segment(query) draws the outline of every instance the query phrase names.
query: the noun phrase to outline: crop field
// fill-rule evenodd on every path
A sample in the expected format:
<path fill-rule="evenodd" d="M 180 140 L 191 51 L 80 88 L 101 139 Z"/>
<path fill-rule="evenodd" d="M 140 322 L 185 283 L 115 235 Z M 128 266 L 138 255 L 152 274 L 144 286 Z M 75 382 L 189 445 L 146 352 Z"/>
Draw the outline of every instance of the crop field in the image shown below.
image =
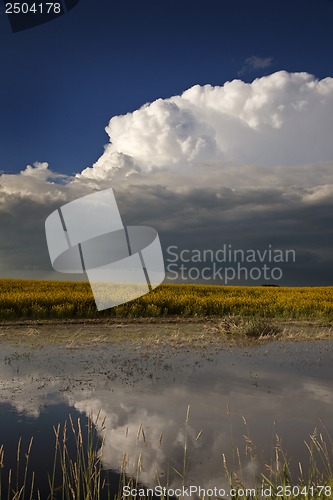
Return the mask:
<path fill-rule="evenodd" d="M 89 283 L 50 281 L 18 280 L 0 280 L 0 320 L 25 318 L 38 319 L 56 318 L 61 319 L 110 317 L 157 317 L 174 315 L 187 317 L 204 316 L 224 316 L 231 315 L 254 316 L 272 318 L 316 319 L 333 320 L 333 287 L 265 287 L 186 285 L 167 284 L 159 286 L 153 292 L 127 303 L 101 312 L 97 311 Z"/>

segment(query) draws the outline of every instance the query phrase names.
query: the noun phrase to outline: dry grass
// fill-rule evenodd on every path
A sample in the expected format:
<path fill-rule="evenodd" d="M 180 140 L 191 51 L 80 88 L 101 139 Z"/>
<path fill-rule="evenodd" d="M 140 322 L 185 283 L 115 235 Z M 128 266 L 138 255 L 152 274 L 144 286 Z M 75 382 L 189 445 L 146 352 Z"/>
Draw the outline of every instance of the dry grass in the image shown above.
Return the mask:
<path fill-rule="evenodd" d="M 58 425 L 54 430 L 55 441 L 53 469 L 47 473 L 48 481 L 48 492 L 41 492 L 36 484 L 34 471 L 30 471 L 29 463 L 33 447 L 33 439 L 29 444 L 27 450 L 22 450 L 20 439 L 18 443 L 15 468 L 8 470 L 4 448 L 0 446 L 0 497 L 9 500 L 54 500 L 60 498 L 64 500 L 103 500 L 111 497 L 110 488 L 110 478 L 107 471 L 103 469 L 102 462 L 105 441 L 100 439 L 93 421 L 89 417 L 87 433 L 83 434 L 80 418 L 75 423 L 70 416 L 63 426 Z M 298 474 L 293 476 L 290 467 L 290 459 L 283 451 L 280 438 L 276 435 L 271 461 L 265 465 L 265 470 L 250 477 L 243 466 L 242 459 L 254 463 L 257 459 L 257 452 L 255 444 L 251 438 L 246 419 L 242 418 L 245 426 L 244 443 L 244 450 L 237 447 L 233 450 L 231 462 L 221 449 L 221 480 L 225 485 L 226 497 L 230 497 L 231 489 L 233 493 L 232 498 L 239 500 L 262 500 L 262 490 L 270 491 L 269 500 L 325 500 L 333 498 L 333 475 L 332 464 L 333 442 L 325 427 L 320 433 L 316 428 L 305 444 L 308 455 L 308 463 L 298 463 Z M 184 486 L 188 483 L 187 479 L 193 446 L 197 447 L 197 443 L 204 438 L 204 430 L 194 434 L 189 430 L 190 408 L 188 406 L 184 428 L 181 432 L 183 436 L 183 455 L 177 468 L 171 465 L 167 477 L 174 484 L 174 479 L 178 478 L 177 487 Z M 140 489 L 144 487 L 139 482 L 144 458 L 140 455 L 135 469 L 130 475 L 127 468 L 129 461 L 125 454 L 119 469 L 119 485 L 114 500 L 137 499 L 142 498 L 151 499 L 151 494 L 133 497 L 124 496 L 123 486 Z M 138 429 L 137 440 L 141 438 L 146 442 L 145 432 L 142 423 Z M 74 452 L 69 450 L 68 444 L 69 440 L 75 440 Z M 155 485 L 161 485 L 161 480 L 156 472 Z M 99 428 L 102 435 L 104 428 L 102 422 Z M 161 495 L 161 500 L 168 500 L 168 496 Z M 168 457 L 168 461 L 172 464 L 172 457 Z M 161 434 L 159 445 L 163 442 Z M 94 423 L 98 424 L 99 415 Z M 170 488 L 167 481 L 166 489 Z"/>
<path fill-rule="evenodd" d="M 226 316 L 219 321 L 215 327 L 216 331 L 227 336 L 255 339 L 262 339 L 280 336 L 283 331 L 282 327 L 266 318 L 246 318 L 239 316 Z"/>

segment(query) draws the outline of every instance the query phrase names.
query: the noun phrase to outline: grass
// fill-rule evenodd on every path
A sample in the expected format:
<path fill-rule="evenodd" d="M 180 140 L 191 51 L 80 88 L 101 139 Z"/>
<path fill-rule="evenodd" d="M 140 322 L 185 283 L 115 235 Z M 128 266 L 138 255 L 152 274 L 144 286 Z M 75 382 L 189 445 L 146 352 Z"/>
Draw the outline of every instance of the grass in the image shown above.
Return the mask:
<path fill-rule="evenodd" d="M 101 500 L 112 498 L 116 500 L 152 498 L 152 484 L 149 490 L 140 483 L 140 475 L 142 471 L 142 459 L 140 455 L 135 471 L 130 475 L 126 469 L 126 455 L 119 471 L 119 484 L 112 487 L 109 472 L 103 469 L 102 462 L 105 438 L 101 440 L 97 435 L 96 427 L 89 417 L 86 432 L 82 431 L 80 418 L 75 423 L 70 416 L 63 426 L 58 425 L 54 430 L 55 442 L 53 453 L 54 459 L 52 470 L 44 473 L 48 476 L 48 491 L 41 491 L 35 481 L 35 473 L 28 468 L 33 446 L 32 438 L 25 453 L 22 449 L 20 439 L 17 447 L 15 468 L 8 470 L 6 466 L 6 457 L 3 447 L 0 447 L 0 498 L 10 500 L 53 500 L 57 499 L 68 500 Z M 328 433 L 325 441 L 322 433 L 315 430 L 305 443 L 309 461 L 306 465 L 299 463 L 296 478 L 292 474 L 288 458 L 282 450 L 281 441 L 277 435 L 273 451 L 273 459 L 265 467 L 265 471 L 245 477 L 242 459 L 245 455 L 249 462 L 256 461 L 256 448 L 249 435 L 246 419 L 242 418 L 246 427 L 245 442 L 245 453 L 238 448 L 234 449 L 231 467 L 225 454 L 221 452 L 221 476 L 224 486 L 225 497 L 241 500 L 261 500 L 265 498 L 273 500 L 324 500 L 331 499 L 333 495 L 333 478 L 332 461 L 333 443 Z M 189 430 L 189 406 L 188 408 L 183 433 L 183 456 L 180 462 L 180 469 L 171 466 L 167 476 L 169 481 L 163 486 L 157 473 L 154 487 L 159 486 L 166 489 L 160 496 L 161 500 L 168 500 L 171 489 L 170 484 L 175 488 L 175 478 L 178 478 L 177 488 L 189 488 L 187 477 L 192 449 L 205 433 L 201 430 L 194 439 Z M 138 492 L 137 496 L 124 494 L 125 485 L 131 490 L 135 488 Z M 74 450 L 69 451 L 68 440 L 74 440 Z M 145 440 L 145 434 L 141 423 L 138 433 Z M 202 500 L 213 497 L 208 490 L 206 495 L 201 496 Z M 100 431 L 104 430 L 102 425 Z"/>
<path fill-rule="evenodd" d="M 64 423 L 63 428 L 59 424 L 54 430 L 55 440 L 53 466 L 51 471 L 47 471 L 48 492 L 40 491 L 39 487 L 35 480 L 35 471 L 30 471 L 29 466 L 33 444 L 32 438 L 26 451 L 22 450 L 21 439 L 19 440 L 16 453 L 16 468 L 7 470 L 5 478 L 3 471 L 6 465 L 6 457 L 4 448 L 0 446 L 0 499 L 15 500 L 36 499 L 40 500 L 53 499 L 73 499 L 98 500 L 110 497 L 107 483 L 108 475 L 103 472 L 101 459 L 103 451 L 104 442 L 99 439 L 91 418 L 88 418 L 88 426 L 86 434 L 82 432 L 80 418 L 75 424 L 70 415 L 69 420 Z M 74 441 L 74 452 L 67 446 L 70 440 Z"/>
<path fill-rule="evenodd" d="M 318 319 L 328 322 L 333 322 L 333 287 L 259 287 L 188 285 L 180 285 L 170 284 L 162 285 L 148 294 L 130 302 L 101 312 L 97 311 L 89 284 L 72 282 L 19 280 L 0 280 L 0 319 L 5 321 L 16 319 L 60 319 L 119 318 L 162 317 L 179 316 L 184 318 L 237 316 L 269 318 L 305 319 L 307 320 Z"/>
<path fill-rule="evenodd" d="M 283 331 L 283 328 L 266 318 L 255 317 L 251 318 L 246 318 L 239 316 L 226 316 L 215 326 L 215 330 L 219 333 L 229 336 L 236 337 L 254 339 L 263 339 L 269 337 L 276 337 L 281 335 Z"/>
<path fill-rule="evenodd" d="M 317 500 L 333 498 L 333 479 L 332 460 L 333 444 L 331 438 L 327 433 L 327 442 L 316 428 L 304 444 L 308 452 L 308 463 L 306 467 L 298 461 L 298 475 L 292 473 L 290 467 L 290 460 L 283 451 L 280 437 L 276 435 L 272 461 L 266 465 L 266 470 L 250 480 L 242 478 L 243 470 L 241 459 L 241 454 L 238 448 L 234 454 L 239 462 L 233 464 L 234 470 L 230 469 L 225 455 L 223 454 L 223 463 L 225 474 L 229 481 L 230 490 L 235 491 L 235 500 L 261 500 L 265 498 L 272 500 Z M 244 435 L 245 443 L 245 453 L 253 463 L 256 458 L 254 444 L 248 433 Z M 246 428 L 247 424 L 246 419 L 243 418 Z"/>

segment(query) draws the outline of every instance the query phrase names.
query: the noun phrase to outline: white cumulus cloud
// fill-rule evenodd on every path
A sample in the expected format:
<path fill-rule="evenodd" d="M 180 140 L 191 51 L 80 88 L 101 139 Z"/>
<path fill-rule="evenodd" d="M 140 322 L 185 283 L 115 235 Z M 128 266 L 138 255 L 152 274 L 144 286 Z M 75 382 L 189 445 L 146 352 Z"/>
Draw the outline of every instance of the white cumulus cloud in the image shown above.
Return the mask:
<path fill-rule="evenodd" d="M 297 252 L 297 265 L 290 272 L 289 283 L 331 283 L 328 270 L 333 269 L 331 220 L 333 185 L 333 78 L 318 79 L 306 73 L 289 73 L 282 71 L 247 83 L 237 79 L 221 86 L 194 86 L 180 95 L 154 101 L 131 113 L 111 118 L 106 130 L 110 139 L 104 153 L 93 166 L 72 177 L 53 172 L 45 162 L 28 166 L 17 175 L 1 174 L 0 179 L 0 276 L 27 276 L 27 270 L 35 277 L 38 269 L 48 272 L 52 271 L 45 242 L 44 220 L 54 210 L 71 200 L 100 189 L 113 187 L 124 223 L 153 226 L 159 232 L 163 246 L 172 245 L 212 248 L 227 242 L 239 248 L 263 248 L 270 244 L 280 248 L 294 248 Z"/>
<path fill-rule="evenodd" d="M 179 170 L 194 165 L 214 165 L 218 166 L 248 164 L 269 166 L 282 165 L 297 165 L 333 160 L 333 142 L 330 137 L 333 126 L 333 77 L 319 80 L 307 73 L 289 73 L 281 71 L 248 83 L 238 80 L 227 82 L 222 86 L 197 85 L 185 91 L 182 95 L 154 101 L 131 113 L 113 117 L 106 128 L 110 141 L 103 155 L 93 167 L 84 170 L 81 176 L 91 178 L 111 178 L 121 167 L 125 173 L 175 167 Z"/>

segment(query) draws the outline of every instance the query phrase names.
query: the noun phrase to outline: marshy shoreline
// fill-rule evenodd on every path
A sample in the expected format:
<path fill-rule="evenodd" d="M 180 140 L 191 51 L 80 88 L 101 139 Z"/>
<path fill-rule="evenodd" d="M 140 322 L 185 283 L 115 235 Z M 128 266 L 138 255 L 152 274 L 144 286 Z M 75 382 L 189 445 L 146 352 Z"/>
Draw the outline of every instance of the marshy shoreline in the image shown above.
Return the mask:
<path fill-rule="evenodd" d="M 148 344 L 154 346 L 170 345 L 179 348 L 183 346 L 199 347 L 212 346 L 222 348 L 231 344 L 241 345 L 248 344 L 255 344 L 270 341 L 301 341 L 333 339 L 333 327 L 332 322 L 318 319 L 310 320 L 304 320 L 273 318 L 250 318 L 239 316 L 213 317 L 192 317 L 170 316 L 172 317 L 116 318 L 84 319 L 45 319 L 39 320 L 27 319 L 5 320 L 0 323 L 0 343 L 29 344 L 63 344 L 77 346 L 90 344 L 123 343 Z"/>

